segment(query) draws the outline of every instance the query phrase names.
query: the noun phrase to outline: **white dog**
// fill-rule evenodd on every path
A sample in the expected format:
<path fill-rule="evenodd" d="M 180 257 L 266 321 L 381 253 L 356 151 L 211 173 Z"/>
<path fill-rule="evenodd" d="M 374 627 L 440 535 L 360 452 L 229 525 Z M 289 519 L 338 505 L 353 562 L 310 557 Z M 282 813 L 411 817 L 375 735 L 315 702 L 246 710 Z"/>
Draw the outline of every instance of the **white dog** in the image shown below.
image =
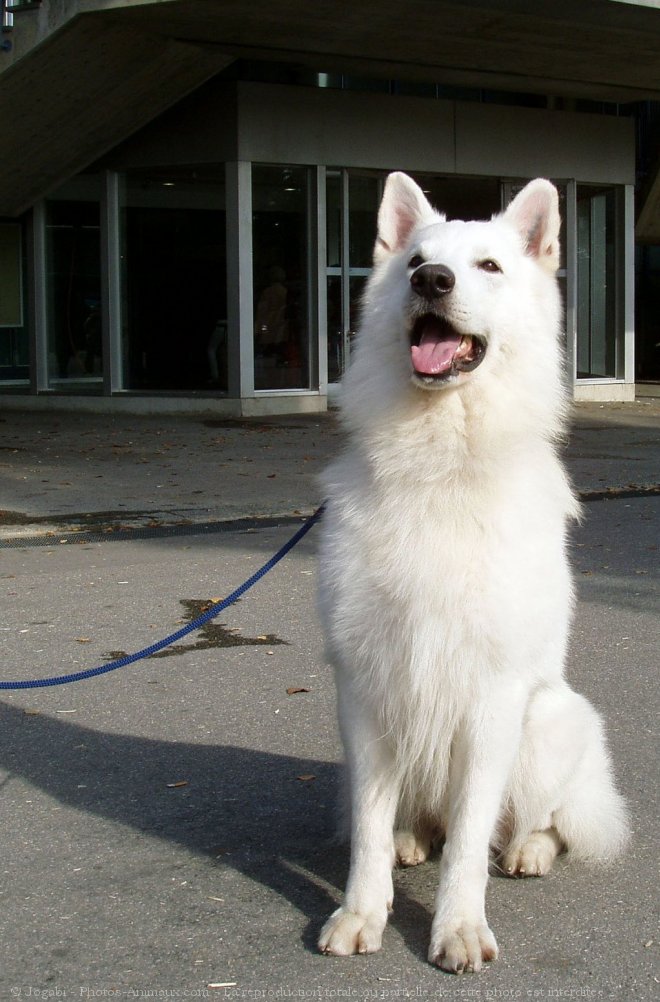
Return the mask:
<path fill-rule="evenodd" d="M 444 836 L 429 960 L 452 973 L 477 969 L 497 956 L 497 945 L 484 915 L 490 844 L 499 852 L 499 866 L 511 876 L 544 875 L 561 849 L 582 860 L 611 860 L 628 835 L 625 806 L 616 791 L 598 714 L 562 679 L 572 588 L 565 550 L 566 523 L 578 509 L 555 448 L 567 407 L 559 338 L 561 311 L 557 284 L 559 216 L 556 189 L 541 178 L 528 184 L 504 213 L 488 222 L 445 221 L 405 173 L 389 176 L 379 214 L 374 268 L 364 299 L 362 327 L 343 391 L 343 420 L 349 436 L 348 449 L 327 473 L 328 504 L 322 547 L 321 608 L 337 682 L 339 722 L 347 759 L 351 814 L 351 864 L 344 904 L 326 922 L 318 941 L 322 952 L 339 955 L 378 951 L 393 897 L 392 866 L 423 862 L 435 837 Z"/>

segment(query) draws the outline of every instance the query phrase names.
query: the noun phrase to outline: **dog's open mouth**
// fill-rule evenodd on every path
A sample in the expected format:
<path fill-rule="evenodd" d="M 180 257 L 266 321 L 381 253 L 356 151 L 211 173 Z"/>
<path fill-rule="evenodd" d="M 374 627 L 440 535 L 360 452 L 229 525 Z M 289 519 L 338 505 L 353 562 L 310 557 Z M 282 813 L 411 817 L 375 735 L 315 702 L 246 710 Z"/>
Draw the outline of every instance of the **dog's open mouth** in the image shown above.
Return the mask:
<path fill-rule="evenodd" d="M 421 377 L 424 382 L 441 381 L 460 372 L 467 372 L 476 368 L 484 358 L 487 346 L 478 336 L 461 334 L 446 320 L 433 313 L 427 313 L 416 320 L 412 328 L 410 337 L 412 366 L 416 376 Z"/>

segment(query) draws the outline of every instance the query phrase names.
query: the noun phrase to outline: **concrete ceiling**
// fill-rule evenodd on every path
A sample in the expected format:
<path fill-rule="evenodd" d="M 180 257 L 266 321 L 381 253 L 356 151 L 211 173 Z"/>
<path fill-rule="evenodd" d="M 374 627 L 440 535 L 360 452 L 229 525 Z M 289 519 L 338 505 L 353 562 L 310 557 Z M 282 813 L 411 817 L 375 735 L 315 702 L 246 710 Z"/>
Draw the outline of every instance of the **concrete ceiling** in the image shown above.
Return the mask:
<path fill-rule="evenodd" d="M 135 24 L 152 24 L 156 15 L 158 29 L 169 36 L 219 46 L 238 55 L 311 63 L 319 70 L 345 67 L 362 73 L 574 96 L 587 96 L 615 101 L 628 101 L 660 94 L 660 10 L 607 0 L 422 0 L 381 0 L 368 2 L 337 0 L 283 0 L 279 3 L 265 0 L 171 0 L 157 9 L 142 4 L 121 13 Z"/>
<path fill-rule="evenodd" d="M 66 18 L 0 76 L 0 121 L 4 124 L 0 166 L 0 214 L 17 214 L 69 176 L 80 170 L 239 57 L 291 62 L 321 71 L 385 77 L 620 102 L 660 98 L 660 10 L 614 0 L 406 0 L 314 0 L 160 0 L 79 0 L 69 0 Z M 16 38 L 27 18 L 38 15 L 16 14 Z"/>
<path fill-rule="evenodd" d="M 215 50 L 122 24 L 120 20 L 99 20 L 90 15 L 78 17 L 0 75 L 0 121 L 2 125 L 0 164 L 0 215 L 17 215 L 47 193 L 225 67 L 234 58 Z"/>

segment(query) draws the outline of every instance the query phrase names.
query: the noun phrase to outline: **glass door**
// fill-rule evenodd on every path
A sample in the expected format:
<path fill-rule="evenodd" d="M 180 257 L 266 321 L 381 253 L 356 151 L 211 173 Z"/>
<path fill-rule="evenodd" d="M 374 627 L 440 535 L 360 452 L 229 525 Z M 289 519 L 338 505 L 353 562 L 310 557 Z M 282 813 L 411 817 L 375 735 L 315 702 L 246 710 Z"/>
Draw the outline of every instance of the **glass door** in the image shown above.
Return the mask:
<path fill-rule="evenodd" d="M 379 175 L 358 173 L 345 170 L 328 170 L 326 176 L 327 252 L 326 274 L 327 288 L 328 379 L 330 384 L 339 382 L 349 362 L 351 343 L 358 325 L 360 301 L 364 285 L 371 269 L 378 208 L 382 191 L 382 180 Z"/>

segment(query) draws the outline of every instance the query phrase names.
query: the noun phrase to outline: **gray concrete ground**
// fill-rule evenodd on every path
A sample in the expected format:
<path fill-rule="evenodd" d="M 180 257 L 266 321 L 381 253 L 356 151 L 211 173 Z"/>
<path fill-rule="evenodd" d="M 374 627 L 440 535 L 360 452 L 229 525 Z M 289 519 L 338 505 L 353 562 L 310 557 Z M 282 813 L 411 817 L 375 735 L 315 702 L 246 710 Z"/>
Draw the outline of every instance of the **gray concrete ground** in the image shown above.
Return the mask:
<path fill-rule="evenodd" d="M 70 413 L 3 412 L 0 406 L 0 538 L 93 527 L 99 531 L 116 531 L 123 526 L 157 526 L 309 512 L 321 500 L 316 476 L 339 447 L 342 437 L 332 414 L 234 421 L 200 417 L 116 416 Z M 577 489 L 591 491 L 653 485 L 660 479 L 660 399 L 647 399 L 634 404 L 580 404 L 575 407 L 575 421 L 566 452 Z"/>
<path fill-rule="evenodd" d="M 2 817 L 0 998 L 473 998 L 658 998 L 657 838 L 658 490 L 660 405 L 654 401 L 631 405 L 581 405 L 566 455 L 572 475 L 585 500 L 585 519 L 572 538 L 579 600 L 569 663 L 570 680 L 595 702 L 605 717 L 617 774 L 630 805 L 635 837 L 624 861 L 604 871 L 571 866 L 562 860 L 544 880 L 512 881 L 493 876 L 488 893 L 488 914 L 502 954 L 483 974 L 454 978 L 431 969 L 425 960 L 436 865 L 396 873 L 395 911 L 380 955 L 342 959 L 321 957 L 313 948 L 317 931 L 343 890 L 348 854 L 331 842 L 341 754 L 335 725 L 333 688 L 314 611 L 316 530 L 240 603 L 163 654 L 108 675 L 67 687 L 0 693 L 0 809 Z M 276 550 L 320 499 L 315 475 L 342 441 L 331 417 L 221 424 L 215 420 L 0 413 L 0 587 L 3 598 L 1 679 L 50 676 L 102 663 L 118 652 L 137 650 L 187 621 L 209 600 L 228 593 Z"/>

